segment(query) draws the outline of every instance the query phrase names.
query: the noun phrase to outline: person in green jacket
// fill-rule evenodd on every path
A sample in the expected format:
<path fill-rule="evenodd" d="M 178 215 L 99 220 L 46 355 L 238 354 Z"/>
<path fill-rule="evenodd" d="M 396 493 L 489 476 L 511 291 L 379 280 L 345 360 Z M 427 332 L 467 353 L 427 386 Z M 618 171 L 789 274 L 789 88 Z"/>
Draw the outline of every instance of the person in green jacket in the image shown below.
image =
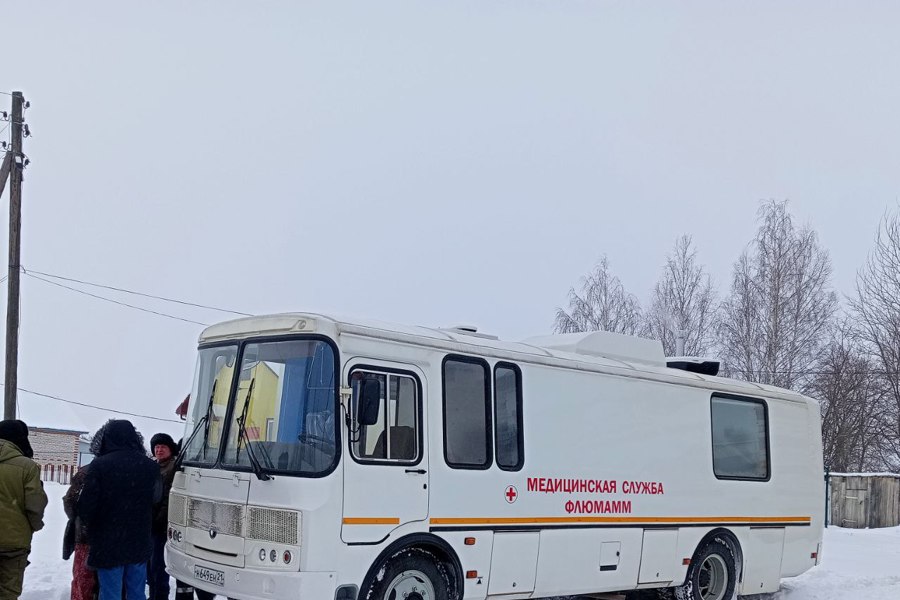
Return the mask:
<path fill-rule="evenodd" d="M 28 426 L 20 420 L 2 420 L 0 424 L 0 600 L 17 600 L 21 594 L 25 568 L 29 564 L 27 558 L 30 552 L 33 533 L 43 527 L 43 514 L 48 501 L 40 479 L 40 467 L 32 460 L 33 451 L 28 440 Z"/>

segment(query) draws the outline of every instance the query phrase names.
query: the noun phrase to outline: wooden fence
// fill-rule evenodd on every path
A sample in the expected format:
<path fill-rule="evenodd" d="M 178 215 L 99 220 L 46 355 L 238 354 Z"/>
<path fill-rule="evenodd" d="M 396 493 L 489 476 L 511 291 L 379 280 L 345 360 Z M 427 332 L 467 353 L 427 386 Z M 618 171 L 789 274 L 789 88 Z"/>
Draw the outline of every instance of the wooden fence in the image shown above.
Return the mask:
<path fill-rule="evenodd" d="M 829 524 L 850 528 L 868 528 L 891 527 L 900 525 L 900 475 L 884 473 L 865 473 L 853 474 L 831 473 L 828 478 L 828 502 Z"/>
<path fill-rule="evenodd" d="M 41 480 L 47 482 L 54 482 L 67 485 L 71 484 L 71 477 L 74 475 L 76 468 L 73 466 L 65 464 L 45 464 L 41 465 Z"/>

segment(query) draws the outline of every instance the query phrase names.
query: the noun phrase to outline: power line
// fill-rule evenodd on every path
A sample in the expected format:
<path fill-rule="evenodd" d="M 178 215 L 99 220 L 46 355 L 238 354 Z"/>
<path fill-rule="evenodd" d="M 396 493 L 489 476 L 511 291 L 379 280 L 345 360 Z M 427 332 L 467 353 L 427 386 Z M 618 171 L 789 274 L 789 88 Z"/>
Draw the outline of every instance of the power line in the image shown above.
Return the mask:
<path fill-rule="evenodd" d="M 34 391 L 21 387 L 17 387 L 18 391 L 45 398 L 60 401 L 65 403 L 107 412 L 135 417 L 143 418 L 158 421 L 183 424 L 181 420 L 170 419 L 130 412 L 113 409 L 67 399 L 61 397 Z"/>
<path fill-rule="evenodd" d="M 164 301 L 175 303 L 182 305 L 228 313 L 240 316 L 253 316 L 252 314 L 238 311 L 171 298 L 156 295 L 132 290 L 124 288 L 96 283 L 92 282 L 39 271 L 27 268 L 21 268 L 26 275 L 32 273 L 55 279 L 111 290 Z"/>
<path fill-rule="evenodd" d="M 203 326 L 208 326 L 209 324 L 145 308 L 119 301 L 82 290 L 40 277 L 29 272 L 25 272 L 25 275 L 31 278 L 78 293 L 101 300 L 140 311 L 160 316 L 171 319 Z"/>

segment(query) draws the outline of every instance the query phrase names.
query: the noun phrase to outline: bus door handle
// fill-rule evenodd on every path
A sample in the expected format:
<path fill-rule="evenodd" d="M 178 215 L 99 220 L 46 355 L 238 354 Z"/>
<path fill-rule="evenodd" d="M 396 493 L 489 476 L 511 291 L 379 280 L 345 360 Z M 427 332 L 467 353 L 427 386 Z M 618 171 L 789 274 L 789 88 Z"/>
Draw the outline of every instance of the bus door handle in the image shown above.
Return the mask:
<path fill-rule="evenodd" d="M 425 469 L 405 469 L 406 474 L 407 473 L 412 473 L 419 474 L 423 475 L 427 473 Z"/>

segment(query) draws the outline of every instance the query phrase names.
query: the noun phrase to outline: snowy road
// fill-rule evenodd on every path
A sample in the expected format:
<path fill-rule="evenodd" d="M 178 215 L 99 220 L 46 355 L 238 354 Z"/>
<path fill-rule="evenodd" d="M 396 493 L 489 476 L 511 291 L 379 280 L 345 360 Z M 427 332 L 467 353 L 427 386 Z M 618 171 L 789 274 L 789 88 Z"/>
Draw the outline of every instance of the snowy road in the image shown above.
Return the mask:
<path fill-rule="evenodd" d="M 765 597 L 774 600 L 900 600 L 900 528 L 872 530 L 855 530 L 830 528 L 826 531 L 822 565 L 797 578 L 783 580 L 781 591 Z M 20 600 L 68 600 L 71 563 L 61 559 L 61 541 L 66 522 L 61 499 L 67 487 L 47 482 L 46 489 L 50 502 L 47 511 L 45 529 L 36 535 L 30 560 L 31 564 L 26 572 L 24 592 Z"/>

